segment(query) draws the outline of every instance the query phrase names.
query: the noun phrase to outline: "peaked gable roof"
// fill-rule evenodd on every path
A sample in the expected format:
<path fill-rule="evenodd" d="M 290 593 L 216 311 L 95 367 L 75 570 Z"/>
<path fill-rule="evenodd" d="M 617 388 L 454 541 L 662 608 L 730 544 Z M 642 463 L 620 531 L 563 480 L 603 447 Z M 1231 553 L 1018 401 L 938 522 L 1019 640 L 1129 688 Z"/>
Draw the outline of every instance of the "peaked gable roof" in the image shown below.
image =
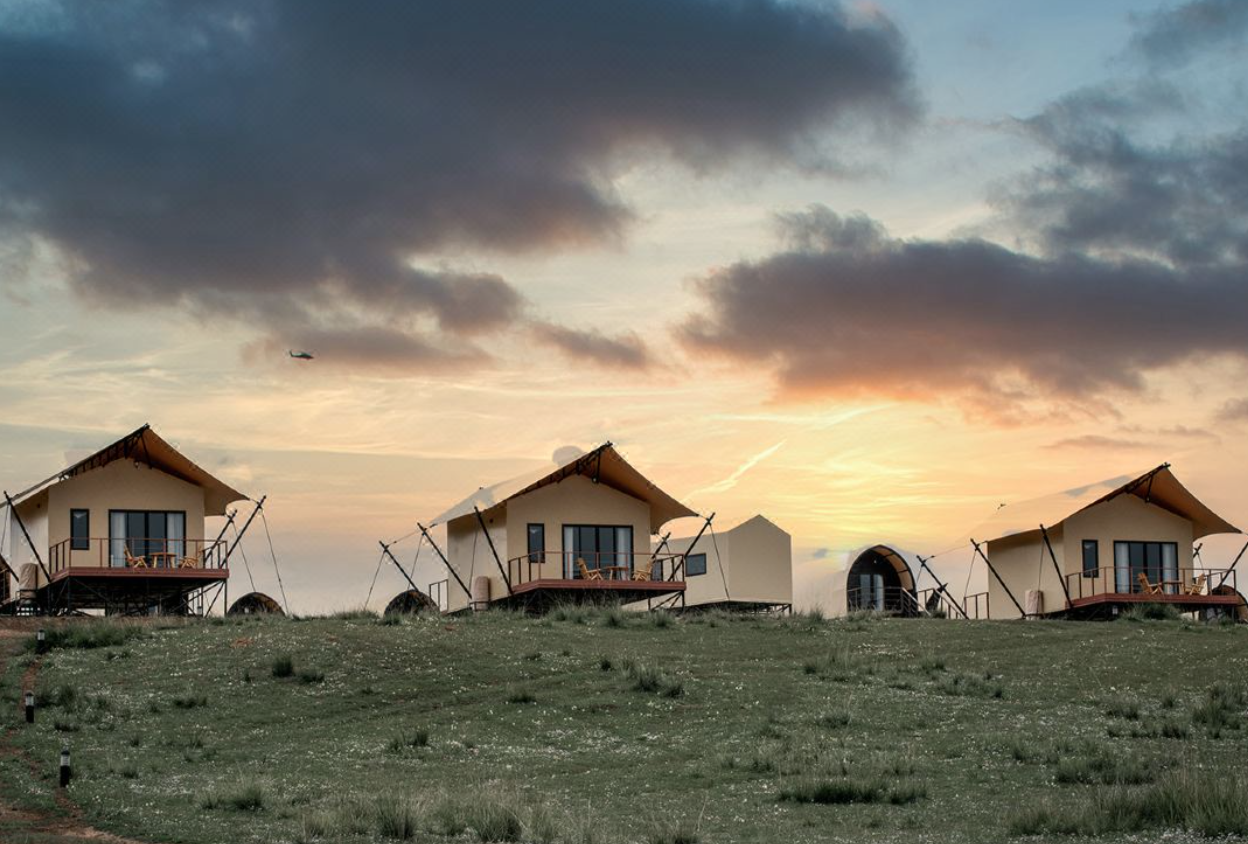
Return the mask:
<path fill-rule="evenodd" d="M 656 534 L 664 523 L 677 518 L 698 514 L 662 490 L 646 478 L 620 455 L 612 443 L 608 442 L 552 470 L 545 469 L 487 487 L 482 488 L 435 518 L 431 525 L 442 524 L 472 513 L 478 509 L 485 513 L 504 504 L 512 499 L 576 475 L 586 476 L 599 483 L 650 504 L 651 531 Z"/>
<path fill-rule="evenodd" d="M 1186 488 L 1171 471 L 1170 464 L 1164 464 L 1126 481 L 1121 478 L 1071 490 L 1057 496 L 1049 496 L 1019 507 L 1004 506 L 986 524 L 988 534 L 994 539 L 1039 532 L 1039 525 L 1051 528 L 1082 512 L 1123 495 L 1131 495 L 1192 522 L 1194 539 L 1216 533 L 1242 533 L 1239 529 L 1214 512 Z"/>
<path fill-rule="evenodd" d="M 226 507 L 231 503 L 248 497 L 207 472 L 182 454 L 145 424 L 140 428 L 66 468 L 51 477 L 13 497 L 15 503 L 31 498 L 57 484 L 119 460 L 131 460 L 144 463 L 160 471 L 204 489 L 205 495 L 205 516 L 224 515 Z"/>

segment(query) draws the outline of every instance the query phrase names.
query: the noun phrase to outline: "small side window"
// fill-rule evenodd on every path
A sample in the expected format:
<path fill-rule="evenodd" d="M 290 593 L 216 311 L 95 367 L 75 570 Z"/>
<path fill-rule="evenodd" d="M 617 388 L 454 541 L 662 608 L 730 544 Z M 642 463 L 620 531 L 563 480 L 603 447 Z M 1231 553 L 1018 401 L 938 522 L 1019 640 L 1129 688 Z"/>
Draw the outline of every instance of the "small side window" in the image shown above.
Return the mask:
<path fill-rule="evenodd" d="M 1095 540 L 1082 540 L 1082 573 L 1084 578 L 1094 578 L 1099 576 L 1099 543 Z"/>
<path fill-rule="evenodd" d="M 71 550 L 77 551 L 90 549 L 90 538 L 89 509 L 71 509 L 70 518 Z"/>
<path fill-rule="evenodd" d="M 686 556 L 686 565 L 685 563 L 686 576 L 692 576 L 705 575 L 707 572 L 707 557 L 705 553 L 695 554 Z"/>

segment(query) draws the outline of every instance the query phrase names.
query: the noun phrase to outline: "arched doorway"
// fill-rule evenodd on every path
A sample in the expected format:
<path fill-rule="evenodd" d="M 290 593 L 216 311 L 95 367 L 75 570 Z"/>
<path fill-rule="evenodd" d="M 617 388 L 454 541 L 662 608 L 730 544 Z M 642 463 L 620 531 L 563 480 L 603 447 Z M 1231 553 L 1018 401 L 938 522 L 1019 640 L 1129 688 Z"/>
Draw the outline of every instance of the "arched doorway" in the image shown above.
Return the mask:
<path fill-rule="evenodd" d="M 915 596 L 915 580 L 909 566 L 902 555 L 893 548 L 881 544 L 863 551 L 855 558 L 848 571 L 846 587 L 848 612 L 868 610 L 906 615 L 917 615 L 918 608 Z"/>

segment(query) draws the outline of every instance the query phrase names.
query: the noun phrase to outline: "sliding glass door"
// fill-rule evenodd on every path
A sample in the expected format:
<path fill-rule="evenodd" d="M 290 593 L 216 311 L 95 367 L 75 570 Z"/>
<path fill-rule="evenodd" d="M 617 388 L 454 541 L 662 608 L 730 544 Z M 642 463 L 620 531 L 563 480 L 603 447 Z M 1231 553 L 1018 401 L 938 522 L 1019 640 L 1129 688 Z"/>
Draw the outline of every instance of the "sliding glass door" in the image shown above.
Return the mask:
<path fill-rule="evenodd" d="M 110 514 L 109 524 L 110 536 L 110 567 L 127 567 L 127 557 L 143 560 L 149 566 L 175 566 L 186 554 L 185 512 L 163 511 L 130 511 L 112 510 Z"/>
<path fill-rule="evenodd" d="M 1154 542 L 1116 541 L 1114 545 L 1115 559 L 1115 590 L 1119 593 L 1132 593 L 1143 591 L 1143 576 L 1152 586 L 1162 586 L 1166 592 L 1176 592 L 1179 579 L 1177 543 Z"/>
<path fill-rule="evenodd" d="M 588 570 L 603 570 L 603 575 L 625 573 L 631 577 L 632 570 L 633 528 L 629 526 L 565 525 L 563 529 L 564 575 L 565 579 L 579 579 L 581 575 L 578 559 L 583 561 Z"/>

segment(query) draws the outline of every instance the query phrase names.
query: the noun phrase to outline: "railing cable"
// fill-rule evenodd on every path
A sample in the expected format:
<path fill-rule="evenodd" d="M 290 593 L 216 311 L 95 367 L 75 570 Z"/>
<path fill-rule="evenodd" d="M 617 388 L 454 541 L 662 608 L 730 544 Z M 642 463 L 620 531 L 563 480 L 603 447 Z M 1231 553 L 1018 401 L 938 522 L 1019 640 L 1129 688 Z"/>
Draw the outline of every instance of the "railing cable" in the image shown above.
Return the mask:
<path fill-rule="evenodd" d="M 273 543 L 264 511 L 261 509 L 260 513 L 268 544 L 283 603 L 286 612 L 289 617 L 290 611 L 283 584 Z"/>

